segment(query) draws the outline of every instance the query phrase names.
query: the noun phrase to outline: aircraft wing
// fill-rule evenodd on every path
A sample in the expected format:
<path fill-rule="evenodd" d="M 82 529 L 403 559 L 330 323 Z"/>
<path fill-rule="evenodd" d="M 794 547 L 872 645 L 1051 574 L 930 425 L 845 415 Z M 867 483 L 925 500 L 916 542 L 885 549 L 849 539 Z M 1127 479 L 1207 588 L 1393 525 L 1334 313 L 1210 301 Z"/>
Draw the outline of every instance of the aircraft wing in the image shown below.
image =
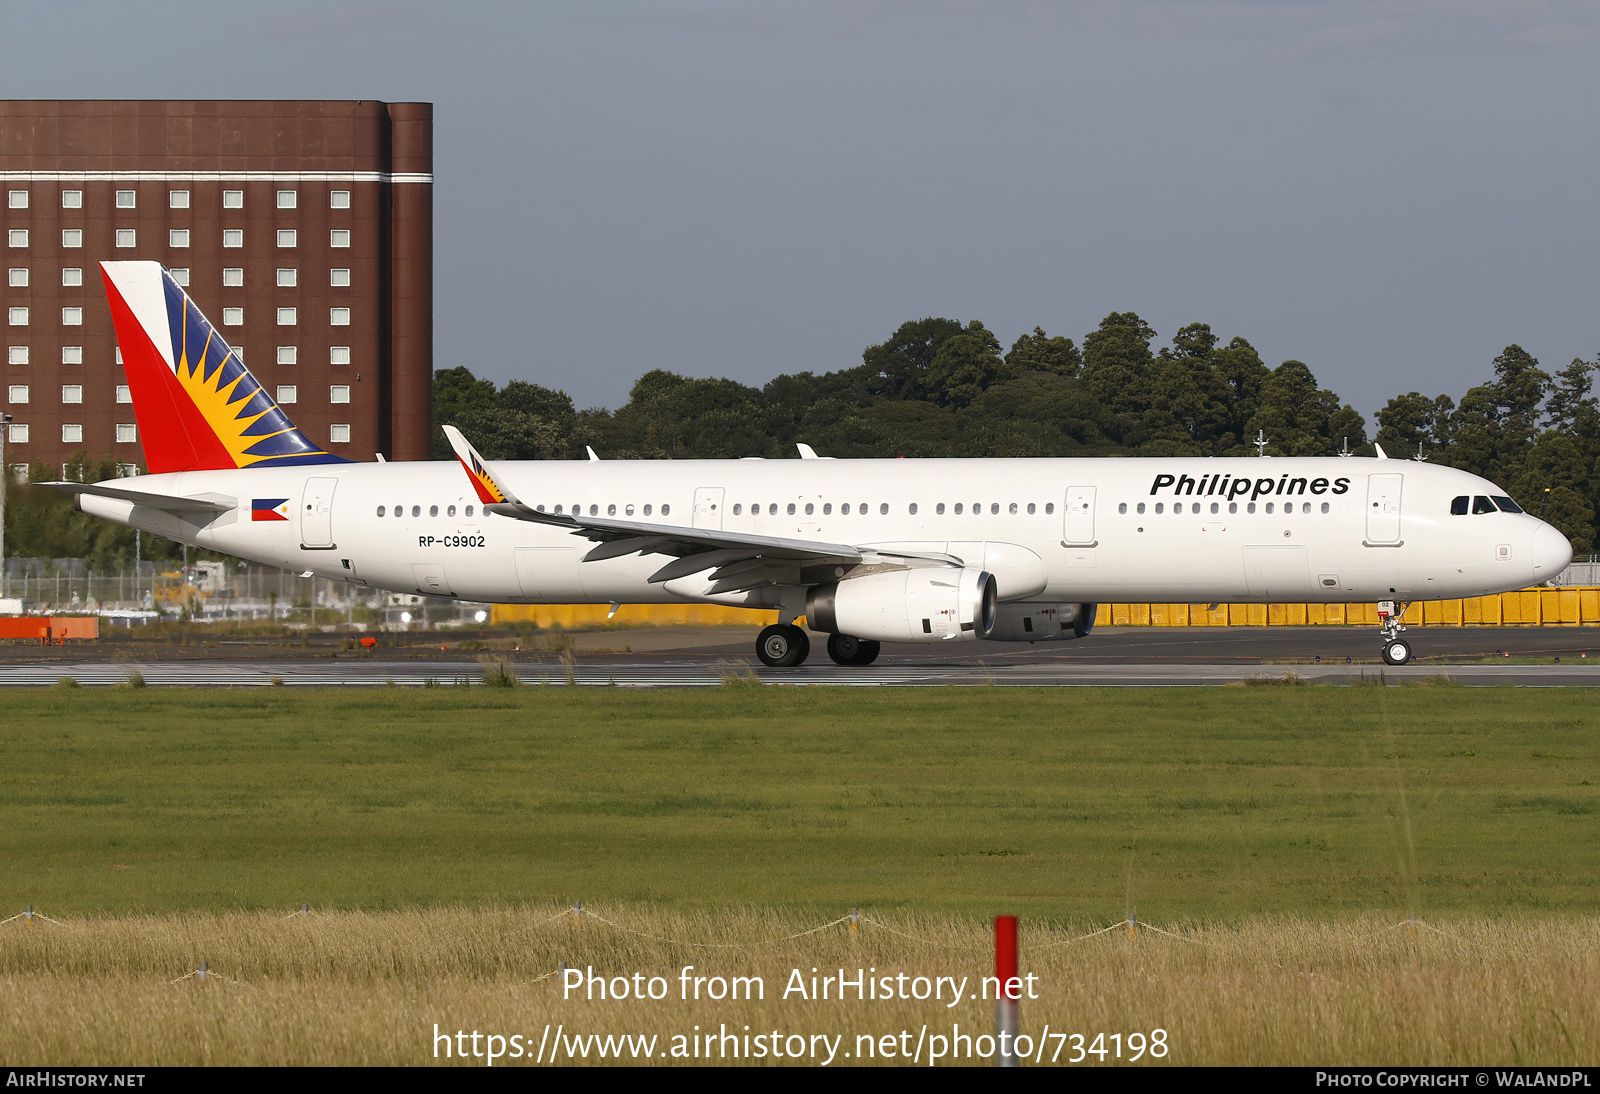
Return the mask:
<path fill-rule="evenodd" d="M 80 494 L 88 494 L 132 502 L 139 505 L 175 513 L 190 512 L 220 513 L 236 508 L 238 500 L 214 494 L 207 494 L 185 497 L 156 494 L 100 484 L 87 484 L 78 482 L 58 481 L 35 484 Z"/>
<path fill-rule="evenodd" d="M 585 563 L 640 553 L 678 556 L 648 578 L 654 584 L 713 570 L 713 593 L 741 591 L 770 584 L 811 584 L 835 578 L 834 567 L 868 565 L 902 569 L 911 564 L 960 565 L 952 556 L 864 550 L 848 545 L 709 529 L 618 520 L 607 518 L 541 512 L 520 501 L 454 426 L 443 427 L 487 512 L 562 529 L 599 543 L 582 558 Z"/>

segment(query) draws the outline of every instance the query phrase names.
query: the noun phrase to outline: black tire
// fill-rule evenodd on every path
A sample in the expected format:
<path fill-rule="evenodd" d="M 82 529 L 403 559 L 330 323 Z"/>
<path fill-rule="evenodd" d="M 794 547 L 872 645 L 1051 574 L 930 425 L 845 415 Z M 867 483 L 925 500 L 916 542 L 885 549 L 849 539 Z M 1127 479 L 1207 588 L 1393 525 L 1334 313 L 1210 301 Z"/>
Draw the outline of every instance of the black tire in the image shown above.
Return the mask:
<path fill-rule="evenodd" d="M 809 654 L 809 638 L 802 629 L 789 624 L 774 624 L 763 629 L 757 638 L 757 657 L 768 667 L 792 667 L 803 663 Z"/>
<path fill-rule="evenodd" d="M 827 643 L 827 651 L 830 658 L 836 663 L 843 666 L 866 666 L 876 660 L 881 648 L 877 641 L 862 640 L 850 635 L 830 634 Z"/>
<path fill-rule="evenodd" d="M 1411 660 L 1413 655 L 1409 643 L 1402 639 L 1397 639 L 1385 645 L 1382 654 L 1385 664 L 1396 667 L 1405 665 Z"/>

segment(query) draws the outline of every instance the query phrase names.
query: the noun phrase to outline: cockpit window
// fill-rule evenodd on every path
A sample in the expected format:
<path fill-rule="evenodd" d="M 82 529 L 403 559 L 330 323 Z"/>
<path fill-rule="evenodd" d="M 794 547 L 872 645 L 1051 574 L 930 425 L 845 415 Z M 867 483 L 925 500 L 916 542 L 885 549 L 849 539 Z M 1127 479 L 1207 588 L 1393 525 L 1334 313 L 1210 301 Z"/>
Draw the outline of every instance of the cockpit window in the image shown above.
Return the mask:
<path fill-rule="evenodd" d="M 1492 500 L 1494 501 L 1501 511 L 1509 513 L 1522 513 L 1524 512 L 1511 498 L 1502 496 L 1492 496 Z"/>
<path fill-rule="evenodd" d="M 1452 515 L 1467 515 L 1469 511 L 1470 497 L 1465 495 L 1455 497 L 1452 501 L 1450 510 Z"/>
<path fill-rule="evenodd" d="M 1484 496 L 1475 496 L 1472 511 L 1474 515 L 1493 513 L 1497 511 L 1496 508 L 1489 498 Z"/>

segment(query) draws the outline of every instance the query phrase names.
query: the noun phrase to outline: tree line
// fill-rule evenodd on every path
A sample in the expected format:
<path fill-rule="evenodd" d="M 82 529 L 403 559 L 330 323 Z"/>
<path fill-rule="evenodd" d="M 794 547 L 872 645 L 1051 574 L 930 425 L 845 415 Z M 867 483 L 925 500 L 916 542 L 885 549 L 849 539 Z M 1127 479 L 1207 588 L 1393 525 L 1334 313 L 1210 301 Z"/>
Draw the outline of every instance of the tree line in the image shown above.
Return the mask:
<path fill-rule="evenodd" d="M 1508 346 L 1491 364 L 1489 379 L 1455 399 L 1411 392 L 1391 398 L 1377 414 L 1377 434 L 1369 439 L 1364 417 L 1318 381 L 1309 365 L 1292 359 L 1270 369 L 1245 337 L 1222 341 L 1206 323 L 1184 325 L 1166 345 L 1136 312 L 1111 313 L 1079 343 L 1036 327 L 1006 347 L 982 322 L 929 317 L 904 323 L 884 342 L 866 347 L 860 365 L 832 372 L 784 374 L 757 388 L 726 379 L 696 379 L 657 369 L 642 374 L 621 407 L 577 409 L 567 393 L 518 379 L 499 386 L 461 366 L 435 372 L 433 457 L 453 458 L 439 425 L 454 424 L 490 459 L 582 459 L 590 446 L 606 459 L 794 457 L 798 441 L 832 457 L 1108 457 L 1254 455 L 1261 435 L 1268 456 L 1373 455 L 1375 441 L 1393 458 L 1422 458 L 1484 475 L 1567 534 L 1580 554 L 1595 550 L 1600 499 L 1600 408 L 1590 390 L 1596 363 L 1579 358 L 1553 376 L 1519 346 Z M 62 495 L 11 483 L 6 515 L 7 554 L 90 558 L 96 566 L 115 566 L 134 557 L 133 532 L 75 512 Z M 144 558 L 176 558 L 178 547 L 145 535 Z M 112 475 L 110 457 L 81 468 L 89 481 Z"/>

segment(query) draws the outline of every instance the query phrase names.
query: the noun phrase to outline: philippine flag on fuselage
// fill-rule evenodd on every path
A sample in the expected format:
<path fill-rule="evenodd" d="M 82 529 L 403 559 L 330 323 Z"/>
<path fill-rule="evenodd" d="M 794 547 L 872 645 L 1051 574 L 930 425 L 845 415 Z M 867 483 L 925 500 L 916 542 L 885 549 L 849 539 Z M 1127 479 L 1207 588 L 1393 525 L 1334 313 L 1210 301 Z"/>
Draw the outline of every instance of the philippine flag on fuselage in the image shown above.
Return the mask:
<path fill-rule="evenodd" d="M 285 498 L 270 498 L 268 499 L 254 499 L 252 503 L 252 521 L 288 521 L 289 499 Z"/>

